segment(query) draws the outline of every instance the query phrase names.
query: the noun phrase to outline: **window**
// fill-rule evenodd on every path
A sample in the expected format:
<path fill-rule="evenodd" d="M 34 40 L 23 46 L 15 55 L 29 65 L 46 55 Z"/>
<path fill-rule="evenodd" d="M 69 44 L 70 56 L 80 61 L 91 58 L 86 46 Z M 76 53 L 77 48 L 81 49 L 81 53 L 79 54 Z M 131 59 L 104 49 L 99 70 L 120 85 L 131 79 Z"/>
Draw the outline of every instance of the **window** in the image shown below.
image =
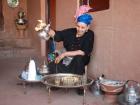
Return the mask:
<path fill-rule="evenodd" d="M 93 8 L 89 11 L 91 12 L 104 10 L 109 9 L 109 0 L 79 0 L 79 5 L 85 5 L 83 4 L 87 5 L 91 5 L 89 6 Z"/>

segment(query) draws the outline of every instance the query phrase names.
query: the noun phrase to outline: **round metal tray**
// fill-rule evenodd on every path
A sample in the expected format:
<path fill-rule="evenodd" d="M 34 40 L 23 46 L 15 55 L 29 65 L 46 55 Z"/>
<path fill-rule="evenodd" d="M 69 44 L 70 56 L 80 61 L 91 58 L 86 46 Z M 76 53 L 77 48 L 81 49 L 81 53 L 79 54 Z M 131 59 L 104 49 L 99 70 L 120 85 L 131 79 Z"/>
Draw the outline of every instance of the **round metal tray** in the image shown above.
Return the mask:
<path fill-rule="evenodd" d="M 47 85 L 54 87 L 65 88 L 72 88 L 83 87 L 89 85 L 90 85 L 94 82 L 93 81 L 92 79 L 87 79 L 86 83 L 82 75 L 71 74 L 67 73 L 59 73 L 57 74 L 53 74 L 47 75 L 42 78 L 42 82 Z"/>
<path fill-rule="evenodd" d="M 21 74 L 20 76 L 19 74 L 18 79 L 25 82 L 34 83 L 41 82 L 42 80 L 42 78 L 41 78 L 37 80 L 27 80 L 21 77 Z"/>

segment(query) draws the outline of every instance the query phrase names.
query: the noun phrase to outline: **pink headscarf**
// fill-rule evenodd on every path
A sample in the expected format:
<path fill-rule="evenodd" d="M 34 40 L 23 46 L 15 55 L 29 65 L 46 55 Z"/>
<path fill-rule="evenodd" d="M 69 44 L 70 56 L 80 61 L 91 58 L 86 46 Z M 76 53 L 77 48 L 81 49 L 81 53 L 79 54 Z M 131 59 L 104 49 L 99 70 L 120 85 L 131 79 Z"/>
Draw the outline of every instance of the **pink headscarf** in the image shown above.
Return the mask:
<path fill-rule="evenodd" d="M 83 14 L 88 12 L 91 8 L 89 5 L 83 5 L 79 7 L 76 11 L 76 13 L 74 17 L 77 19 L 79 16 Z"/>

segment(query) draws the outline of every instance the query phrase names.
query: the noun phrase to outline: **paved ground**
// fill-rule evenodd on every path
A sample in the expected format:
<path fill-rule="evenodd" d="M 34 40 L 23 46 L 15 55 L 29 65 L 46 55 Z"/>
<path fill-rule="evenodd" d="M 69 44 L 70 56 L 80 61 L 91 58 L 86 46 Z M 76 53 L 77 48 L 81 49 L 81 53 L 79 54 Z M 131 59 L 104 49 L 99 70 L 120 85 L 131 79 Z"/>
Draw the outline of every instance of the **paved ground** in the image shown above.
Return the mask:
<path fill-rule="evenodd" d="M 48 94 L 48 90 L 47 92 L 44 85 L 40 83 L 32 84 L 27 85 L 25 89 L 24 90 L 23 86 L 24 85 L 18 84 L 22 82 L 17 78 L 18 76 L 24 68 L 27 63 L 29 60 L 29 58 L 8 58 L 6 59 L 0 59 L 0 105 L 82 105 L 83 101 L 83 96 L 79 96 L 75 91 L 75 89 L 68 89 L 68 91 L 67 91 L 64 89 L 60 89 L 56 91 L 52 91 L 51 94 L 51 103 L 48 103 L 49 99 Z M 88 91 L 86 97 L 86 105 L 109 105 L 109 103 L 105 100 L 104 100 L 102 96 L 95 97 L 90 91 Z M 38 65 L 44 62 L 42 61 L 44 60 L 36 58 L 35 60 L 36 60 Z M 26 94 L 24 93 L 26 90 Z"/>

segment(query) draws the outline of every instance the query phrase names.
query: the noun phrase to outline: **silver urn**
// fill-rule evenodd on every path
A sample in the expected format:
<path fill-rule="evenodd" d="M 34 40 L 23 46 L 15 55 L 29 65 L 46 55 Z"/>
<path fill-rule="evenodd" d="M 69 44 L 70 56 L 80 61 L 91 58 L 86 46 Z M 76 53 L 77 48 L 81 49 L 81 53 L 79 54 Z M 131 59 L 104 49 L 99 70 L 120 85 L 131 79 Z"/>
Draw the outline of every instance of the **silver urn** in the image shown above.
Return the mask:
<path fill-rule="evenodd" d="M 133 80 L 128 80 L 126 83 L 125 87 L 125 91 L 124 96 L 126 102 L 134 104 L 139 102 L 138 101 L 140 100 L 140 84 L 137 82 Z"/>

